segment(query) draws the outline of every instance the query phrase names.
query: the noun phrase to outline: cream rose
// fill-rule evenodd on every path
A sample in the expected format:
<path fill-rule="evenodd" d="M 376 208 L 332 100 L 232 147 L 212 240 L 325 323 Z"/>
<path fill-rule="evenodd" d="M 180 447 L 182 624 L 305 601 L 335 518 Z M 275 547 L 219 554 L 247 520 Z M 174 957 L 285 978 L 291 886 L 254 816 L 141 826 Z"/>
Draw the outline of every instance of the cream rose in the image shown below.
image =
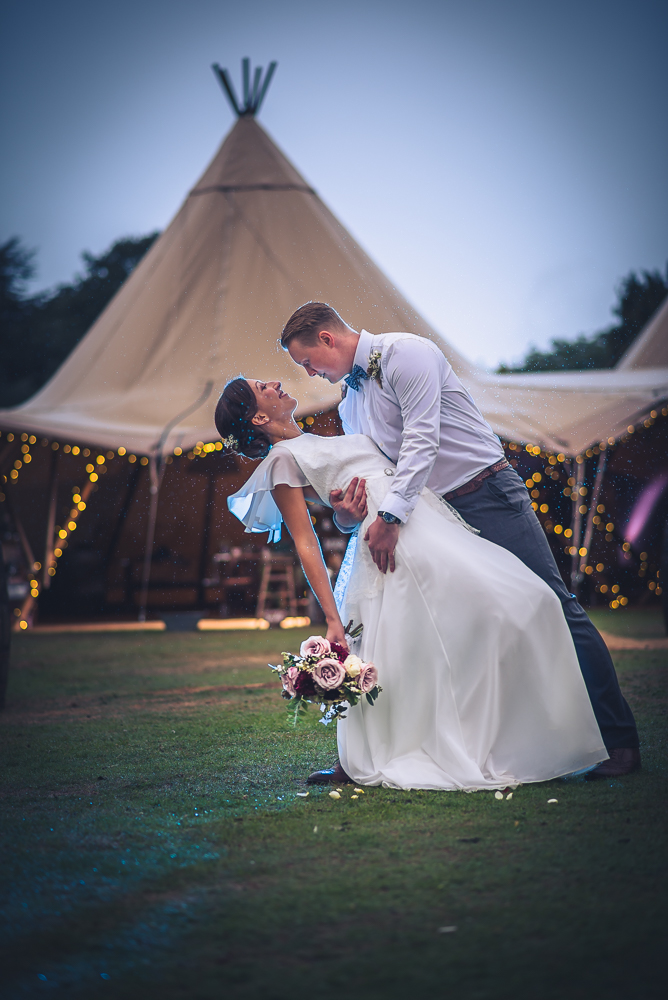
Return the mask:
<path fill-rule="evenodd" d="M 353 654 L 349 654 L 345 660 L 343 665 L 348 675 L 352 678 L 358 677 L 364 665 L 364 661 L 359 657 Z"/>

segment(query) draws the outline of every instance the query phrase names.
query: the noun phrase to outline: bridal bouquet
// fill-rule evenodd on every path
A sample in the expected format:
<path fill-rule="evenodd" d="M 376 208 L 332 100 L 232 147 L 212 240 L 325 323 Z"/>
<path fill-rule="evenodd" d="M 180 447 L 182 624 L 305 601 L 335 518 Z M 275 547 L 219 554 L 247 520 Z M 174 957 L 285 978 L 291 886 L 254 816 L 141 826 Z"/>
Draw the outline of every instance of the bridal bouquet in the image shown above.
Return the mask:
<path fill-rule="evenodd" d="M 282 697 L 290 701 L 288 711 L 294 726 L 312 700 L 319 702 L 323 717 L 320 721 L 326 725 L 338 718 L 344 718 L 346 708 L 357 704 L 364 696 L 372 706 L 382 689 L 378 684 L 377 669 L 373 663 L 365 662 L 339 645 L 319 636 L 313 636 L 302 642 L 299 654 L 284 652 L 282 666 L 269 666 L 279 676 L 283 685 Z"/>

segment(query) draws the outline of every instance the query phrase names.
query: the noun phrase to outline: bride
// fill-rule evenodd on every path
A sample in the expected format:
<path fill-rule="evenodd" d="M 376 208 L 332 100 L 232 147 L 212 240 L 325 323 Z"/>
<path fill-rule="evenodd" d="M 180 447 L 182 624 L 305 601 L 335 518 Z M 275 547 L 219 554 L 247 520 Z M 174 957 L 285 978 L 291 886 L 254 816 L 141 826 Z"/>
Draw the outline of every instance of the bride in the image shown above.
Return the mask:
<path fill-rule="evenodd" d="M 281 389 L 281 382 L 236 378 L 227 385 L 216 407 L 216 426 L 227 447 L 250 458 L 263 458 L 242 489 L 228 499 L 228 506 L 250 532 L 269 532 L 269 541 L 278 541 L 285 520 L 310 585 L 325 613 L 328 639 L 350 648 L 364 660 L 375 662 L 383 692 L 373 706 L 361 701 L 338 724 L 339 777 L 362 784 L 388 787 L 463 790 L 492 789 L 546 780 L 592 767 L 608 757 L 592 710 L 560 602 L 550 588 L 510 552 L 479 537 L 446 503 L 426 488 L 399 535 L 394 572 L 380 573 L 363 538 L 390 487 L 394 466 L 365 435 L 322 437 L 302 432 L 292 417 L 298 402 Z M 362 522 L 349 544 L 334 595 L 307 507 L 309 501 L 334 507 L 341 526 Z M 351 619 L 364 625 L 361 638 L 349 644 L 342 623 Z"/>

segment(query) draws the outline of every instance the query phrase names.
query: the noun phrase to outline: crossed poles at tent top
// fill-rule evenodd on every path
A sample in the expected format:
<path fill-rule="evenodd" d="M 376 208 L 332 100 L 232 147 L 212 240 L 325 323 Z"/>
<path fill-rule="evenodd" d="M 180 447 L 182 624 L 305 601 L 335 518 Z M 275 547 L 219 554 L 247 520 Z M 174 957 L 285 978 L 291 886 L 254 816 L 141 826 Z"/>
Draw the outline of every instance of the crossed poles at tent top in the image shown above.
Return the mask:
<path fill-rule="evenodd" d="M 242 65 L 243 105 L 238 99 L 231 80 L 228 70 L 222 68 L 217 64 L 213 64 L 212 68 L 220 83 L 237 117 L 254 117 L 258 112 L 266 94 L 277 65 L 276 60 L 270 63 L 263 81 L 262 76 L 262 67 L 256 67 L 251 85 L 250 58 L 243 58 Z"/>

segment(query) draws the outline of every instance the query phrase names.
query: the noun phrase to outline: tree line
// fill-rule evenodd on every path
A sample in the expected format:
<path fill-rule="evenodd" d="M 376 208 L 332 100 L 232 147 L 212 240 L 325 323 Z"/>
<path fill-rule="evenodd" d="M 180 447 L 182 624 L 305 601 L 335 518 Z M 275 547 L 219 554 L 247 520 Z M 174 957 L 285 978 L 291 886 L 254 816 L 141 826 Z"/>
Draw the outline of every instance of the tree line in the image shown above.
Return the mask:
<path fill-rule="evenodd" d="M 85 272 L 70 282 L 30 296 L 26 286 L 35 273 L 35 252 L 26 248 L 17 236 L 0 245 L 0 407 L 15 406 L 29 398 L 41 388 L 68 356 L 160 234 L 155 232 L 139 238 L 126 237 L 115 241 L 110 248 L 97 257 L 87 252 L 81 254 Z M 630 272 L 617 287 L 617 301 L 612 311 L 618 322 L 590 337 L 580 336 L 574 339 L 553 339 L 550 349 L 543 351 L 531 346 L 522 362 L 514 366 L 501 364 L 498 373 L 613 368 L 645 324 L 668 296 L 668 263 L 665 275 L 658 271 Z"/>
<path fill-rule="evenodd" d="M 62 283 L 54 289 L 29 295 L 26 288 L 35 271 L 35 252 L 26 248 L 16 236 L 0 245 L 0 407 L 14 406 L 29 398 L 45 384 L 82 338 L 158 236 L 156 232 L 139 238 L 126 237 L 118 240 L 107 250 L 97 257 L 87 252 L 82 253 L 84 272 L 69 283 Z"/>
<path fill-rule="evenodd" d="M 618 322 L 588 337 L 582 335 L 572 340 L 556 338 L 551 340 L 551 348 L 543 352 L 532 346 L 517 366 L 501 365 L 497 370 L 499 374 L 570 370 L 605 369 L 614 367 L 622 357 L 638 334 L 659 308 L 668 295 L 668 262 L 665 276 L 658 271 L 644 271 L 639 275 L 633 271 L 623 279 L 616 290 L 617 301 L 612 311 Z"/>

